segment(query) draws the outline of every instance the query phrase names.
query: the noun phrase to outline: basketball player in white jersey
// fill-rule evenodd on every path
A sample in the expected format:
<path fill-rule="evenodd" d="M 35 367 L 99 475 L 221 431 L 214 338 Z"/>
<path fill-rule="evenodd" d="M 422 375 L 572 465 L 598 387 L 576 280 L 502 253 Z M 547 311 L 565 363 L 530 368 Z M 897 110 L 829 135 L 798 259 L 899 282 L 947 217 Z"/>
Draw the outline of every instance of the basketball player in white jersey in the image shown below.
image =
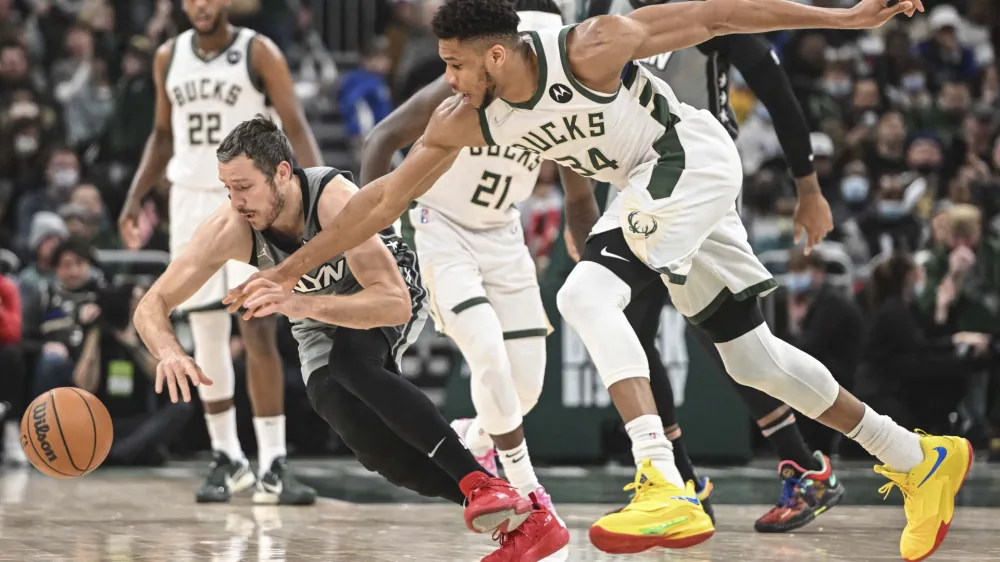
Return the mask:
<path fill-rule="evenodd" d="M 785 0 L 712 0 L 648 6 L 626 15 L 593 17 L 576 26 L 518 34 L 519 16 L 511 4 L 494 0 L 445 0 L 432 21 L 449 83 L 460 95 L 443 103 L 399 169 L 363 187 L 324 230 L 275 269 L 257 275 L 290 291 L 302 273 L 358 244 L 391 223 L 432 186 L 465 146 L 517 146 L 565 164 L 584 176 L 611 183 L 622 192 L 595 227 L 579 262 L 558 294 L 559 311 L 584 342 L 627 428 L 638 469 L 628 506 L 601 518 L 590 529 L 590 542 L 605 552 L 630 553 L 657 547 L 680 548 L 698 544 L 714 534 L 714 526 L 695 495 L 694 483 L 681 479 L 650 389 L 647 358 L 623 311 L 633 295 L 653 282 L 666 282 L 675 308 L 713 340 L 731 377 L 778 398 L 800 412 L 848 435 L 885 464 L 875 470 L 889 479 L 883 493 L 898 485 L 903 492 L 907 522 L 899 545 L 904 560 L 924 560 L 940 546 L 954 517 L 955 498 L 971 467 L 972 447 L 964 438 L 915 434 L 878 414 L 841 387 L 821 362 L 773 336 L 764 321 L 756 298 L 776 288 L 775 281 L 752 252 L 735 204 L 742 184 L 742 165 L 732 138 L 712 113 L 680 103 L 668 85 L 635 61 L 699 44 L 717 35 L 791 29 L 876 27 L 898 14 L 923 10 L 920 0 L 863 0 L 851 9 L 816 8 Z M 816 226 L 829 223 L 826 206 L 799 217 L 810 238 L 827 234 Z M 257 293 L 243 285 L 224 299 L 237 305 Z"/>
<path fill-rule="evenodd" d="M 453 339 L 469 364 L 476 418 L 456 420 L 451 424 L 483 466 L 496 475 L 498 455 L 508 481 L 526 498 L 533 492 L 538 500 L 554 512 L 550 498 L 534 472 L 525 438 L 522 418 L 535 406 L 541 393 L 546 363 L 545 338 L 551 330 L 543 307 L 534 264 L 525 242 L 516 205 L 529 197 L 536 184 L 542 162 L 538 155 L 512 146 L 464 149 L 453 165 L 408 213 L 425 283 L 431 295 L 430 310 L 439 331 Z M 390 173 L 392 154 L 419 139 L 438 105 L 453 94 L 443 78 L 423 88 L 373 129 L 367 138 L 362 163 L 362 183 Z M 580 232 L 586 232 L 598 217 L 590 181 L 565 168 L 560 168 L 569 220 L 585 223 Z M 515 3 L 521 22 L 520 31 L 562 27 L 562 17 L 552 0 L 519 0 Z"/>
<path fill-rule="evenodd" d="M 217 208 L 228 200 L 227 191 L 218 178 L 216 148 L 233 128 L 260 113 L 269 113 L 268 101 L 282 121 L 302 166 L 321 166 L 321 156 L 293 90 L 292 80 L 284 57 L 273 42 L 251 30 L 228 24 L 228 0 L 184 0 L 183 9 L 194 27 L 158 48 L 154 65 L 157 99 L 155 124 L 120 219 L 120 231 L 128 248 L 140 247 L 137 225 L 140 203 L 164 172 L 170 182 L 170 253 L 177 257 L 190 240 L 199 225 Z M 247 356 L 247 376 L 258 446 L 259 480 L 250 468 L 238 438 L 234 404 L 235 380 L 230 349 L 231 317 L 219 304 L 226 290 L 246 280 L 256 269 L 244 263 L 231 261 L 179 308 L 189 314 L 197 363 L 216 383 L 199 388 L 215 458 L 205 483 L 196 493 L 197 502 L 226 502 L 234 494 L 255 485 L 254 502 L 305 505 L 315 503 L 315 491 L 295 480 L 287 468 L 284 414 L 284 377 L 276 340 L 276 324 L 273 318 L 239 322 Z"/>

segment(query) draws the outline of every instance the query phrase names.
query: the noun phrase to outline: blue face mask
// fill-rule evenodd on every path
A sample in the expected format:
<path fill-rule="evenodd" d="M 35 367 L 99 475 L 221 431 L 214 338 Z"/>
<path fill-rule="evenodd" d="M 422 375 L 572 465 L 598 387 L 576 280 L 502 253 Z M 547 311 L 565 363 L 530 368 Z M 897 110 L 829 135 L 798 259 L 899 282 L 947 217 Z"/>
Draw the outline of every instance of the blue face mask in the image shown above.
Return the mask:
<path fill-rule="evenodd" d="M 844 200 L 850 203 L 857 203 L 867 199 L 869 191 L 869 180 L 863 176 L 857 175 L 852 175 L 843 179 L 841 183 L 841 192 Z"/>
<path fill-rule="evenodd" d="M 918 298 L 922 295 L 926 286 L 926 282 L 923 280 L 920 281 L 913 284 L 914 296 Z"/>
<path fill-rule="evenodd" d="M 925 77 L 921 74 L 911 74 L 903 77 L 901 82 L 905 90 L 912 93 L 920 92 L 925 89 Z"/>
<path fill-rule="evenodd" d="M 804 293 L 809 290 L 812 284 L 812 277 L 809 271 L 802 272 L 794 272 L 787 274 L 785 281 L 785 285 L 788 291 L 796 295 Z"/>
<path fill-rule="evenodd" d="M 902 218 L 907 214 L 907 210 L 902 201 L 888 200 L 882 200 L 877 203 L 876 210 L 877 214 L 882 218 L 892 221 L 898 220 Z"/>

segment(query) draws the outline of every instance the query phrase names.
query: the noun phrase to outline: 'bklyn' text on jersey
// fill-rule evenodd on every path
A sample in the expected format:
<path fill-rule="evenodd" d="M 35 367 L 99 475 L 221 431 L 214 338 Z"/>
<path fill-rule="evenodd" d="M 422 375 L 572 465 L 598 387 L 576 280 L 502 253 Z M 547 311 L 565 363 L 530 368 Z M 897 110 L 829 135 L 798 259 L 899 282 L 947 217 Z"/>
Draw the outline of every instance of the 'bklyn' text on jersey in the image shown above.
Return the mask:
<path fill-rule="evenodd" d="M 206 100 L 223 102 L 229 106 L 234 106 L 237 102 L 242 91 L 241 86 L 229 83 L 223 80 L 217 80 L 209 78 L 202 78 L 198 80 L 189 80 L 178 86 L 173 87 L 172 92 L 173 102 L 177 108 L 181 108 L 187 103 Z"/>
<path fill-rule="evenodd" d="M 332 284 L 342 280 L 345 273 L 345 259 L 343 257 L 334 264 L 325 264 L 318 269 L 314 277 L 307 274 L 302 276 L 293 290 L 297 293 L 311 293 L 328 287 Z"/>

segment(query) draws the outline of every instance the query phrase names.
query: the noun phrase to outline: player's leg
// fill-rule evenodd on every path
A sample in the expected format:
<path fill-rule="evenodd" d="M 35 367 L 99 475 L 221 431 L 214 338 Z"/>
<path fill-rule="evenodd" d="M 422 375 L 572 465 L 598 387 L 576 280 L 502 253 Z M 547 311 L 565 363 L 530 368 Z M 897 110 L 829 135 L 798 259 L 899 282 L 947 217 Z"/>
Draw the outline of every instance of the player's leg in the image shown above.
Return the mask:
<path fill-rule="evenodd" d="M 728 373 L 739 383 L 757 388 L 781 400 L 799 412 L 847 435 L 885 464 L 875 470 L 888 477 L 892 483 L 904 491 L 908 524 L 901 539 L 901 552 L 905 560 L 922 559 L 934 551 L 943 540 L 954 513 L 954 496 L 964 481 L 972 461 L 971 446 L 964 438 L 923 436 L 908 431 L 886 416 L 879 415 L 840 386 L 829 371 L 816 359 L 774 336 L 764 322 L 756 297 L 772 289 L 776 285 L 750 249 L 743 226 L 734 209 L 704 243 L 694 261 L 689 282 L 683 285 L 669 284 L 674 305 L 715 342 Z"/>
<path fill-rule="evenodd" d="M 316 491 L 296 479 L 288 467 L 284 409 L 284 374 L 281 358 L 277 346 L 277 319 L 273 317 L 255 318 L 248 321 L 239 318 L 239 327 L 246 351 L 247 385 L 254 416 L 253 420 L 258 448 L 258 485 L 253 497 L 254 503 L 290 505 L 312 505 L 316 500 Z M 231 274 L 229 281 L 246 278 L 241 275 L 235 276 Z"/>
<path fill-rule="evenodd" d="M 778 466 L 778 472 L 782 482 L 782 490 L 777 503 L 764 515 L 755 522 L 755 529 L 761 532 L 787 532 L 800 528 L 840 502 L 845 491 L 844 486 L 833 473 L 829 458 L 820 451 L 810 452 L 796 424 L 794 412 L 788 405 L 754 388 L 737 383 L 733 378 L 729 377 L 734 387 L 754 417 L 763 435 L 769 441 L 781 460 Z M 695 330 L 694 335 L 707 354 L 725 372 L 725 366 L 715 346 L 704 330 Z"/>
<path fill-rule="evenodd" d="M 421 272 L 430 293 L 430 306 L 437 328 L 455 342 L 470 368 L 472 400 L 477 412 L 477 418 L 453 421 L 452 426 L 487 471 L 498 475 L 495 457 L 497 446 L 509 452 L 523 443 L 522 411 L 511 373 L 511 365 L 504 343 L 502 326 L 484 286 L 482 261 L 486 256 L 481 247 L 489 233 L 470 233 L 432 210 L 418 207 L 410 212 L 419 218 L 413 222 L 416 231 L 414 236 L 421 263 Z M 525 496 L 539 485 L 531 472 L 533 482 L 510 481 Z"/>
<path fill-rule="evenodd" d="M 235 376 L 230 349 L 232 318 L 219 303 L 226 293 L 225 274 L 221 271 L 207 281 L 190 299 L 181 305 L 180 310 L 187 313 L 193 340 L 195 361 L 213 381 L 212 385 L 202 385 L 198 387 L 213 452 L 213 460 L 207 479 L 196 492 L 197 502 L 226 502 L 233 494 L 255 485 L 256 478 L 242 450 L 237 433 L 236 413 L 234 408 Z M 170 191 L 170 214 L 172 221 L 170 232 L 170 248 L 172 256 L 178 255 L 189 241 L 194 231 L 218 205 L 225 201 L 225 193 L 174 185 Z"/>
<path fill-rule="evenodd" d="M 542 390 L 546 360 L 546 337 L 551 329 L 542 304 L 535 265 L 526 246 L 520 226 L 494 230 L 479 246 L 486 294 L 500 321 L 504 345 L 511 368 L 512 385 L 523 415 L 527 415 L 537 404 Z M 517 434 L 504 441 L 495 439 L 505 475 L 522 494 L 534 493 L 537 499 L 554 512 L 551 498 L 536 476 L 531 460 L 522 425 Z"/>
<path fill-rule="evenodd" d="M 671 442 L 677 468 L 685 482 L 690 481 L 695 482 L 695 489 L 704 509 L 714 521 L 714 512 L 708 499 L 711 493 L 712 485 L 708 479 L 699 477 L 686 450 L 682 431 L 677 421 L 673 387 L 656 344 L 662 311 L 670 294 L 662 283 L 652 283 L 636 295 L 625 310 L 626 317 L 638 336 L 648 361 L 650 370 L 650 384 L 656 406 L 664 427 L 664 433 Z"/>
<path fill-rule="evenodd" d="M 388 427 L 404 441 L 428 457 L 455 480 L 467 498 L 466 522 L 470 529 L 480 532 L 517 528 L 531 514 L 532 502 L 519 497 L 507 482 L 490 476 L 475 459 L 427 396 L 398 373 L 394 353 L 384 330 L 357 330 L 338 328 L 329 355 L 330 375 L 376 413 Z"/>
<path fill-rule="evenodd" d="M 424 496 L 442 498 L 464 506 L 465 497 L 455 480 L 423 453 L 404 441 L 370 408 L 345 388 L 329 373 L 327 368 L 321 368 L 308 377 L 306 381 L 307 394 L 314 409 L 330 426 L 353 452 L 361 464 L 370 470 L 380 474 L 393 484 L 410 489 Z"/>

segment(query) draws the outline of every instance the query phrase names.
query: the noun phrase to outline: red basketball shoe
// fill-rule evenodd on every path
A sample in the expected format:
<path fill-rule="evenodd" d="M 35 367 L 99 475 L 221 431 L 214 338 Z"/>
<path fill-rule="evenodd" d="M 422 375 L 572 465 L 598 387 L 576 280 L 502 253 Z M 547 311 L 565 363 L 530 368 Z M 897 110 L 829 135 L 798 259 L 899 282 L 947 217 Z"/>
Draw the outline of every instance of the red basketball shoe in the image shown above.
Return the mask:
<path fill-rule="evenodd" d="M 521 497 L 515 489 L 505 480 L 498 478 L 492 478 L 482 472 L 474 472 L 463 478 L 459 485 L 467 500 L 464 515 L 466 524 L 470 530 L 479 533 L 494 531 L 511 532 L 520 525 L 532 514 L 532 500 Z"/>
<path fill-rule="evenodd" d="M 499 542 L 501 548 L 482 559 L 482 562 L 537 562 L 547 558 L 558 552 L 568 545 L 570 538 L 569 531 L 547 508 L 536 501 L 535 508 L 524 522 L 517 529 L 505 533 L 497 531 L 493 538 Z M 535 494 L 531 494 L 533 501 Z"/>

